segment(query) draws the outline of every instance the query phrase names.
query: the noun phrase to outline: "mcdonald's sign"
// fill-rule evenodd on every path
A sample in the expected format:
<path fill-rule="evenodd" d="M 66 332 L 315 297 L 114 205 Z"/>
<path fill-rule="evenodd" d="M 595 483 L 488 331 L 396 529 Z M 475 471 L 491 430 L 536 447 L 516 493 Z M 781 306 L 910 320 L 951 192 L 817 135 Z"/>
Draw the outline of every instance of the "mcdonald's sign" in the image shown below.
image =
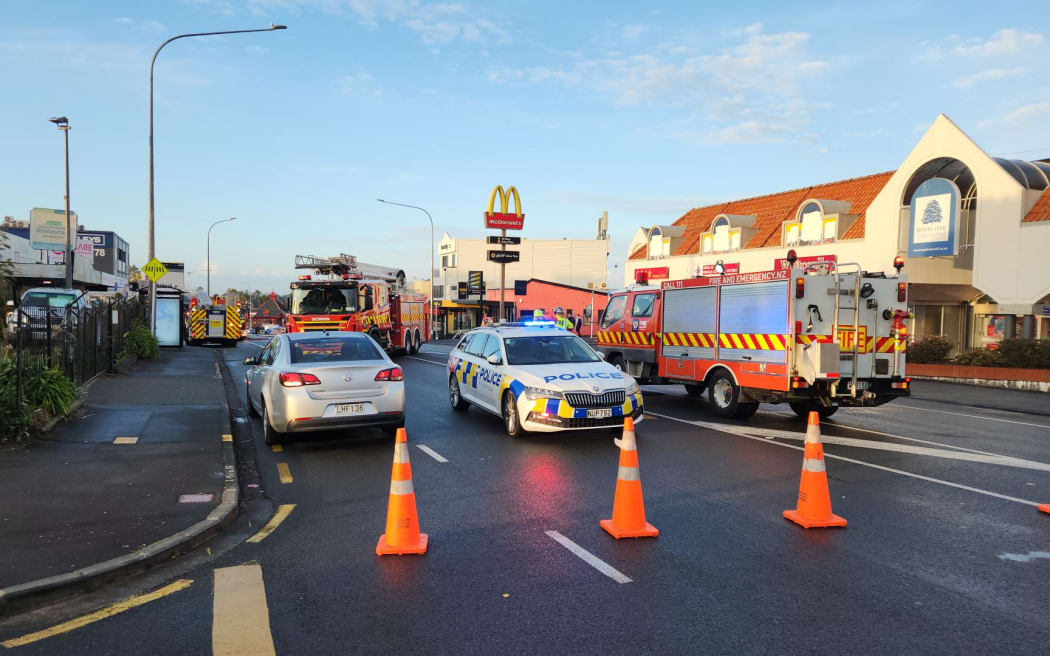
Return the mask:
<path fill-rule="evenodd" d="M 501 185 L 497 185 L 491 193 L 488 208 L 484 215 L 485 219 L 485 225 L 486 229 L 519 230 L 523 229 L 524 217 L 519 194 L 515 186 L 510 186 L 505 190 Z M 508 213 L 509 200 L 512 195 L 514 200 L 514 213 Z M 496 213 L 495 202 L 498 193 L 500 200 L 500 211 Z"/>

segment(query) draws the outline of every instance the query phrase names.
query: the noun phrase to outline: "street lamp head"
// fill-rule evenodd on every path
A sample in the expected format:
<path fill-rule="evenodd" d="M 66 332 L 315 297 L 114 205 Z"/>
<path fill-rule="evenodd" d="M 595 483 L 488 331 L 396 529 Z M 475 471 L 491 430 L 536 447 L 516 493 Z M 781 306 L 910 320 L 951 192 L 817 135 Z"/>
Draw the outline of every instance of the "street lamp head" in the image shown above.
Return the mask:
<path fill-rule="evenodd" d="M 381 198 L 379 198 L 375 199 L 379 202 L 383 203 L 387 202 L 385 200 Z"/>
<path fill-rule="evenodd" d="M 64 125 L 68 125 L 68 118 L 64 116 L 59 117 L 52 117 L 47 120 L 55 124 L 60 127 Z"/>
<path fill-rule="evenodd" d="M 271 23 L 270 27 L 268 28 L 271 30 L 283 30 L 287 29 L 287 26 L 283 25 L 275 25 Z"/>

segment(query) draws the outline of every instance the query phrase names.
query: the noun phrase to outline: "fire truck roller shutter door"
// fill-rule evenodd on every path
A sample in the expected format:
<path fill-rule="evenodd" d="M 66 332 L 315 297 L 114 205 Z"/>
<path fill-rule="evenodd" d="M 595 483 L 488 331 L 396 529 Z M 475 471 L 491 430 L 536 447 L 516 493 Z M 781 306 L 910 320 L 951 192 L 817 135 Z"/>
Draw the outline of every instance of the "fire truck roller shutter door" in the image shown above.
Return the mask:
<path fill-rule="evenodd" d="M 783 363 L 787 360 L 786 343 L 788 339 L 787 315 L 788 311 L 788 280 L 775 282 L 728 285 L 721 287 L 719 333 L 718 337 L 720 346 L 719 356 L 720 360 L 730 360 Z"/>
<path fill-rule="evenodd" d="M 662 328 L 663 334 L 663 344 L 661 352 L 664 357 L 696 359 L 713 359 L 716 321 L 716 287 L 692 287 L 694 288 L 670 289 L 664 291 Z"/>

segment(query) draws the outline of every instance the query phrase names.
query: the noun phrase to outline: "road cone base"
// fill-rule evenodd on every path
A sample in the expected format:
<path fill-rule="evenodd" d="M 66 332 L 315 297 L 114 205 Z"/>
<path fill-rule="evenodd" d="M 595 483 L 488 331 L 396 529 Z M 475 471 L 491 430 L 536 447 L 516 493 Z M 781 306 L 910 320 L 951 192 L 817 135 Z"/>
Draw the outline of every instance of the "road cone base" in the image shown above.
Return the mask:
<path fill-rule="evenodd" d="M 1043 504 L 1038 506 L 1038 510 L 1043 512 L 1046 513 L 1050 513 L 1050 504 Z"/>
<path fill-rule="evenodd" d="M 413 545 L 397 546 L 392 546 L 387 543 L 385 534 L 380 537 L 376 549 L 377 555 L 392 555 L 423 554 L 426 552 L 428 544 L 428 534 L 422 533 L 421 532 L 419 542 Z"/>
<path fill-rule="evenodd" d="M 604 529 L 616 539 L 627 538 L 650 537 L 655 537 L 659 535 L 659 530 L 654 527 L 650 524 L 646 523 L 644 527 L 640 529 L 630 530 L 619 529 L 614 526 L 611 519 L 600 520 L 600 526 Z"/>
<path fill-rule="evenodd" d="M 808 519 L 801 516 L 795 509 L 783 511 L 784 517 L 806 528 L 837 527 L 845 527 L 847 524 L 847 520 L 841 517 L 832 514 L 829 519 L 819 520 Z"/>

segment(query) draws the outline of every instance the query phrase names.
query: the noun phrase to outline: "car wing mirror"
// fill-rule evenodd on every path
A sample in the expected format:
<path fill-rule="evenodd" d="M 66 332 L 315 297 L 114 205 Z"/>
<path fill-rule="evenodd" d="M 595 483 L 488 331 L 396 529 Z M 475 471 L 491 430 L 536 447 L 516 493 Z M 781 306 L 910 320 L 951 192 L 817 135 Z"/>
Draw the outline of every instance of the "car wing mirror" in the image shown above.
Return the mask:
<path fill-rule="evenodd" d="M 487 357 L 487 362 L 492 365 L 498 365 L 502 364 L 502 360 L 499 354 L 494 354 Z"/>
<path fill-rule="evenodd" d="M 606 358 L 606 353 L 605 353 L 601 351 L 595 351 L 599 358 L 603 360 L 607 359 Z"/>
<path fill-rule="evenodd" d="M 256 357 L 246 357 L 243 361 L 243 365 L 253 366 L 258 365 L 259 361 Z"/>

